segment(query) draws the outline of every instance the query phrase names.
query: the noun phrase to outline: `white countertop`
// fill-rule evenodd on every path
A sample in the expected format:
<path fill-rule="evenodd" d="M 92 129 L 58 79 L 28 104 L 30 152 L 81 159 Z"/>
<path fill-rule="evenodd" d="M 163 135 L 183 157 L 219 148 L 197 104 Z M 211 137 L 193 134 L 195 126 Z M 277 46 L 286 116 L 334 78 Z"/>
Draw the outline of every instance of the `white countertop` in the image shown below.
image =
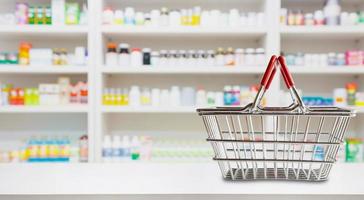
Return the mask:
<path fill-rule="evenodd" d="M 282 194 L 293 194 L 334 195 L 338 194 L 345 195 L 350 195 L 357 194 L 364 195 L 364 164 L 336 164 L 333 168 L 328 181 L 321 183 L 299 182 L 275 181 L 235 182 L 228 182 L 223 180 L 218 167 L 217 163 L 191 164 L 144 163 L 137 163 L 133 164 L 0 164 L 0 194 L 34 195 L 41 194 L 61 195 L 65 194 L 69 195 L 82 194 L 154 194 L 247 194 L 251 195 Z"/>

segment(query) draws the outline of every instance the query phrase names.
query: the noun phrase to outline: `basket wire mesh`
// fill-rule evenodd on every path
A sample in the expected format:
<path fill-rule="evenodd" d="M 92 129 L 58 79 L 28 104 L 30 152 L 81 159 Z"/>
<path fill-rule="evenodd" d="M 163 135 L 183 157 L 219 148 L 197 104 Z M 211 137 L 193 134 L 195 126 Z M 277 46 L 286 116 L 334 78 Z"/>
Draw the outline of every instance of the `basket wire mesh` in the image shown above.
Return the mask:
<path fill-rule="evenodd" d="M 261 87 L 254 102 L 244 107 L 221 107 L 197 110 L 202 117 L 208 136 L 207 141 L 211 144 L 215 154 L 214 160 L 218 162 L 223 178 L 230 180 L 292 180 L 323 181 L 327 179 L 336 157 L 351 117 L 356 116 L 354 111 L 333 107 L 305 107 L 294 86 L 293 80 L 286 79 L 292 79 L 285 65 L 283 57 L 272 57 L 262 81 Z M 275 73 L 275 68 L 280 65 L 287 86 L 291 92 L 294 103 L 288 107 L 279 107 L 261 108 L 259 104 Z"/>

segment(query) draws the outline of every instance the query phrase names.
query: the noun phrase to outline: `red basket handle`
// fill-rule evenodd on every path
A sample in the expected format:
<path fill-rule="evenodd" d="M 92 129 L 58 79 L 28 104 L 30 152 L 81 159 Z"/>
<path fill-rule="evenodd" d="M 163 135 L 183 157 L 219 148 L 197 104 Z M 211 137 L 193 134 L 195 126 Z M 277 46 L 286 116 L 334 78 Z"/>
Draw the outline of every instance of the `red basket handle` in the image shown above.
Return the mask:
<path fill-rule="evenodd" d="M 272 81 L 274 77 L 276 72 L 277 64 L 278 62 L 280 65 L 280 70 L 286 85 L 288 89 L 289 89 L 295 85 L 292 77 L 289 71 L 284 58 L 283 56 L 279 56 L 278 58 L 274 55 L 273 55 L 270 60 L 269 62 L 266 70 L 261 81 L 261 86 L 264 86 L 265 90 L 267 90 L 269 88 Z"/>
<path fill-rule="evenodd" d="M 295 84 L 286 64 L 285 60 L 283 56 L 279 56 L 277 59 L 277 56 L 273 55 L 270 60 L 262 78 L 260 83 L 261 85 L 259 90 L 252 104 L 252 110 L 254 111 L 258 109 L 263 109 L 259 107 L 259 105 L 263 97 L 266 90 L 268 90 L 275 75 L 277 70 L 278 66 L 282 75 L 287 88 L 288 88 L 291 94 L 293 102 L 293 104 L 283 111 L 287 111 L 287 109 L 294 109 L 298 106 L 300 107 L 302 111 L 305 111 L 306 109 L 301 98 L 298 93 L 295 87 Z"/>
<path fill-rule="evenodd" d="M 286 64 L 285 59 L 283 56 L 279 56 L 278 58 L 278 62 L 279 62 L 281 67 L 280 67 L 282 75 L 286 84 L 287 88 L 289 89 L 295 85 L 295 84 L 293 80 L 291 73 L 290 73 Z"/>

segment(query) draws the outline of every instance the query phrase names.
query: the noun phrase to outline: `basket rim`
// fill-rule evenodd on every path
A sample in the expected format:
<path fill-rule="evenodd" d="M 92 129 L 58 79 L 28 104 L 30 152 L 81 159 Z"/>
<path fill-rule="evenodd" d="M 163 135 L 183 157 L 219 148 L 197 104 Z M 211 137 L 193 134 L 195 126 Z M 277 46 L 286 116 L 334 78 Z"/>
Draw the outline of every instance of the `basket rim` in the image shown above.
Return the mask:
<path fill-rule="evenodd" d="M 251 103 L 243 107 L 239 106 L 223 106 L 219 107 L 201 108 L 197 108 L 196 110 L 199 115 L 253 115 L 257 116 L 262 115 L 286 115 L 309 116 L 315 116 L 319 115 L 326 116 L 342 116 L 355 117 L 357 112 L 353 109 L 350 109 L 338 107 L 330 106 L 325 107 L 319 106 L 315 106 L 305 107 L 308 109 L 304 112 L 300 112 L 300 110 L 288 111 L 285 109 L 288 107 L 268 107 L 255 111 L 251 111 Z"/>

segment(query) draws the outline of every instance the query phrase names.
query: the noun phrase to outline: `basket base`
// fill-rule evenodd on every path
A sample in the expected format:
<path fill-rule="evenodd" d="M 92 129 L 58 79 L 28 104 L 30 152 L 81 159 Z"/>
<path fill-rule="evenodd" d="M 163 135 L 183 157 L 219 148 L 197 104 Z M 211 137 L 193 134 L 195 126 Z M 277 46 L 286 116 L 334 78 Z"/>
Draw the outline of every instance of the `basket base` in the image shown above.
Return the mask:
<path fill-rule="evenodd" d="M 268 168 L 266 169 L 262 168 L 256 169 L 255 174 L 252 168 L 246 169 L 244 169 L 245 175 L 245 177 L 243 176 L 242 169 L 238 169 L 234 168 L 232 169 L 234 176 L 235 177 L 232 176 L 231 171 L 230 171 L 223 175 L 225 180 L 242 181 L 265 180 L 281 180 L 298 181 L 321 182 L 322 182 L 327 180 L 327 176 L 319 178 L 314 174 L 318 174 L 318 170 L 312 170 L 309 178 L 307 178 L 309 171 L 310 170 L 305 169 L 301 169 L 298 175 L 297 174 L 297 170 L 295 171 L 292 169 L 277 168 L 277 169 L 272 168 Z"/>

